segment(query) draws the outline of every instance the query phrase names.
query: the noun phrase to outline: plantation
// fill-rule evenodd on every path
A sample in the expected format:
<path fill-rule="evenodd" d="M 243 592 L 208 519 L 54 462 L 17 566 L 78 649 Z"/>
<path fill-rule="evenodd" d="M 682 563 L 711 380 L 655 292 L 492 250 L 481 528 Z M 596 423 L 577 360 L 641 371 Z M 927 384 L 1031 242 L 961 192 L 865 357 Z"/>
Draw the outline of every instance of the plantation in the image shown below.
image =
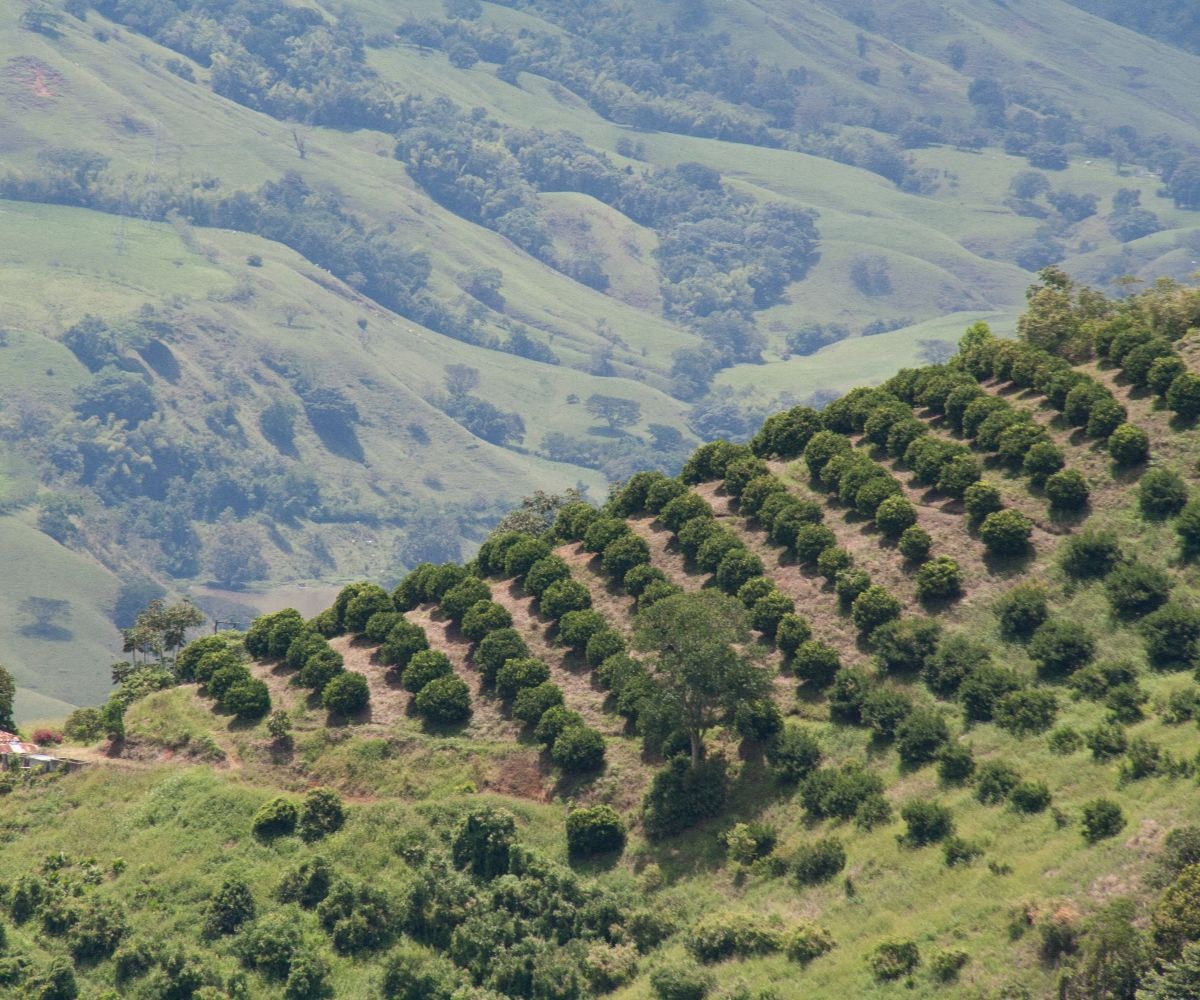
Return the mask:
<path fill-rule="evenodd" d="M 1200 297 L 1173 285 L 1110 301 L 1050 270 L 1032 290 L 1019 341 L 1000 340 L 976 324 L 947 363 L 902 371 L 879 387 L 856 389 L 819 411 L 799 406 L 769 419 L 747 445 L 716 441 L 694 451 L 678 477 L 639 472 L 598 508 L 574 498 L 532 498 L 465 565 L 422 563 L 390 589 L 355 582 L 311 620 L 290 609 L 177 649 L 172 607 L 151 606 L 139 620 L 149 655 L 113 669 L 118 690 L 100 711 L 82 710 L 66 721 L 67 744 L 96 764 L 74 775 L 3 779 L 6 843 L 0 866 L 3 989 L 21 995 L 172 996 L 554 997 L 1034 996 L 1174 998 L 1192 973 L 1200 808 L 1194 806 L 1200 612 L 1191 578 L 1193 497 L 1200 478 L 1191 417 L 1172 391 L 1197 363 Z M 1138 343 L 1177 363 L 1170 384 L 1137 385 Z M 1083 506 L 1064 510 L 1050 482 L 1069 471 L 1087 486 Z M 1120 427 L 1142 432 L 1147 452 L 1132 463 L 1112 454 Z M 1042 478 L 1026 459 L 1040 443 L 1057 449 L 1059 471 Z"/>

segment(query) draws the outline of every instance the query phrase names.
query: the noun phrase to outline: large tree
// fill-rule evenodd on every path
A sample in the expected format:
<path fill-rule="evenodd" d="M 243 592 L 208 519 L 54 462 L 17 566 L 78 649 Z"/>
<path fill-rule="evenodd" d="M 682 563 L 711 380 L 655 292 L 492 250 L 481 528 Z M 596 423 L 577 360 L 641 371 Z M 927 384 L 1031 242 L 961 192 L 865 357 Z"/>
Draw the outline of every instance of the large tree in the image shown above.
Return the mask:
<path fill-rule="evenodd" d="M 608 423 L 610 429 L 615 432 L 625 427 L 634 426 L 641 418 L 641 405 L 633 400 L 600 394 L 593 394 L 587 400 L 585 406 L 589 414 Z"/>
<path fill-rule="evenodd" d="M 665 695 L 677 708 L 682 726 L 688 730 L 693 767 L 700 762 L 706 731 L 729 717 L 743 701 L 766 696 L 771 685 L 767 672 L 739 650 L 751 639 L 747 612 L 739 601 L 712 589 L 666 597 L 638 615 L 634 645 L 654 657 L 655 675 Z"/>

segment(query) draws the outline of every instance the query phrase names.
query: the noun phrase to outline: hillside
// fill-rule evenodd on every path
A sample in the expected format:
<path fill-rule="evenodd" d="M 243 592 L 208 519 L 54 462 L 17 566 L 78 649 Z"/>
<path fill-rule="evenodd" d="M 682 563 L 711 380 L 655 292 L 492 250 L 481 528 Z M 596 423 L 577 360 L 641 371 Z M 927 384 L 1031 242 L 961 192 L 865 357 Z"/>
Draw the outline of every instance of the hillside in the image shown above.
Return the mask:
<path fill-rule="evenodd" d="M 39 715 L 35 696 L 88 703 L 106 684 L 90 667 L 49 682 L 54 663 L 93 664 L 141 597 L 189 593 L 212 615 L 234 621 L 365 574 L 390 581 L 422 560 L 465 557 L 519 496 L 580 486 L 599 502 L 608 484 L 653 464 L 671 474 L 700 440 L 747 438 L 769 411 L 831 396 L 947 353 L 958 329 L 979 319 L 1010 332 L 1032 273 L 1050 262 L 1100 286 L 1123 274 L 1184 278 L 1196 268 L 1196 202 L 1187 181 L 1200 136 L 1188 93 L 1198 57 L 1060 2 L 1031 6 L 783 3 L 641 4 L 369 2 L 300 13 L 276 0 L 169 2 L 153 15 L 130 0 L 32 4 L 0 11 L 0 209 L 11 237 L 2 254 L 6 446 L 20 487 L 1 503 L 34 557 L 102 579 L 96 587 L 8 580 L 5 606 L 74 589 L 54 640 L 28 635 L 29 616 L 0 615 L 0 640 L 21 680 L 20 716 Z M 99 384 L 108 365 L 150 387 L 149 418 L 137 426 L 114 382 Z M 625 407 L 614 425 L 587 405 Z M 86 420 L 127 422 L 102 432 Z M 253 547 L 262 559 L 229 559 Z"/>
<path fill-rule="evenodd" d="M 1177 997 L 1193 967 L 1200 812 L 1193 799 L 1200 602 L 1192 571 L 1200 529 L 1195 421 L 1200 417 L 1200 295 L 1170 282 L 1116 301 L 1047 271 L 1010 341 L 975 323 L 947 363 L 906 369 L 877 388 L 858 388 L 820 411 L 798 406 L 769 418 L 747 446 L 718 441 L 695 450 L 678 477 L 641 472 L 599 508 L 579 501 L 529 502 L 488 538 L 469 565 L 423 563 L 391 590 L 351 583 L 315 618 L 284 610 L 132 670 L 102 711 L 73 714 L 63 752 L 94 762 L 80 773 L 14 781 L 5 801 L 6 965 L 13 996 L 27 996 L 70 950 L 83 995 L 175 996 L 162 985 L 186 965 L 197 995 L 447 997 L 621 997 L 960 996 Z M 312 786 L 336 789 L 342 814 Z"/>

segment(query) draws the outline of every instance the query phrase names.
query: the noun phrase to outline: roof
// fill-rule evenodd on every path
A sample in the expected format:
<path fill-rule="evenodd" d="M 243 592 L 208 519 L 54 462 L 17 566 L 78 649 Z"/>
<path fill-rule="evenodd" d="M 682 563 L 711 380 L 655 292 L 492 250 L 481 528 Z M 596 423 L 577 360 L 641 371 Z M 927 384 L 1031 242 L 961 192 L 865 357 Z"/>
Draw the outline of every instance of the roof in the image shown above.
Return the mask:
<path fill-rule="evenodd" d="M 20 755 L 37 754 L 41 752 L 41 748 L 34 744 L 21 741 L 17 735 L 11 733 L 0 731 L 0 754 L 16 754 Z"/>

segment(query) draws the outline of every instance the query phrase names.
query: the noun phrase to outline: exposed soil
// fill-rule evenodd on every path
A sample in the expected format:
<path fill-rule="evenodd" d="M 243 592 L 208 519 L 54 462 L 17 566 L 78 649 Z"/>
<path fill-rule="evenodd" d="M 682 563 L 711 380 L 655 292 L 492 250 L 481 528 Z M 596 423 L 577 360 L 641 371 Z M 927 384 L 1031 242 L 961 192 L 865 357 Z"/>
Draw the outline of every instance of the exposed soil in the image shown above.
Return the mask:
<path fill-rule="evenodd" d="M 56 70 L 41 60 L 25 55 L 8 60 L 3 73 L 4 80 L 8 84 L 5 88 L 14 104 L 23 103 L 30 106 L 44 107 L 53 103 L 64 88 L 65 78 Z"/>

